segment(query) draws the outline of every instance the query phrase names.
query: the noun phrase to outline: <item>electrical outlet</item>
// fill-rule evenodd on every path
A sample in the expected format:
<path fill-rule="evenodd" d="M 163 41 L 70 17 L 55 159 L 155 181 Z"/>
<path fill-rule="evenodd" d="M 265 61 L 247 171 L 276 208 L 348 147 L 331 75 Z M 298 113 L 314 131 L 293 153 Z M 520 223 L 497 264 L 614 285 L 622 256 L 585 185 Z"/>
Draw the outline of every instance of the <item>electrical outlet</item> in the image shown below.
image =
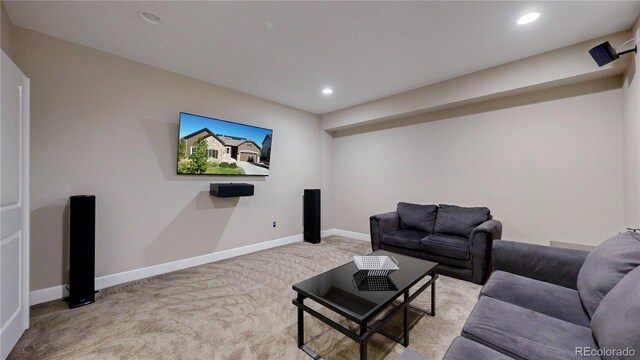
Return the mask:
<path fill-rule="evenodd" d="M 277 224 L 276 221 L 273 221 L 272 226 L 275 228 Z"/>

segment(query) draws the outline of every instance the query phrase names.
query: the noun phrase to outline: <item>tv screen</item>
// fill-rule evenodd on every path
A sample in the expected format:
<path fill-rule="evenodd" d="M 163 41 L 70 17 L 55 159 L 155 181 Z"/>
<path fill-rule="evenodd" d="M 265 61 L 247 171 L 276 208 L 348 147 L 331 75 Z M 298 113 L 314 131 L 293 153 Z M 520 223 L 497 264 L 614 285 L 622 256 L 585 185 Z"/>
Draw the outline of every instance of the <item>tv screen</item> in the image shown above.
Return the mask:
<path fill-rule="evenodd" d="M 268 176 L 271 152 L 272 130 L 238 123 L 180 112 L 177 164 L 177 174 L 190 175 L 231 175 Z"/>

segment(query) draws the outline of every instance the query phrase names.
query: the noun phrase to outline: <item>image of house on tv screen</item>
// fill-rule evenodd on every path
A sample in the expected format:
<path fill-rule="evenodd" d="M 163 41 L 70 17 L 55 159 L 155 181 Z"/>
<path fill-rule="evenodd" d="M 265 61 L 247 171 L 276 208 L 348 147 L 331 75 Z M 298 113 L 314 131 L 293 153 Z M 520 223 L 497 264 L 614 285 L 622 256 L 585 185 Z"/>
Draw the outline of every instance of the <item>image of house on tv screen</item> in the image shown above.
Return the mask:
<path fill-rule="evenodd" d="M 271 153 L 272 130 L 211 118 L 184 113 L 180 113 L 180 120 L 177 173 L 191 175 L 269 175 L 269 169 Z"/>

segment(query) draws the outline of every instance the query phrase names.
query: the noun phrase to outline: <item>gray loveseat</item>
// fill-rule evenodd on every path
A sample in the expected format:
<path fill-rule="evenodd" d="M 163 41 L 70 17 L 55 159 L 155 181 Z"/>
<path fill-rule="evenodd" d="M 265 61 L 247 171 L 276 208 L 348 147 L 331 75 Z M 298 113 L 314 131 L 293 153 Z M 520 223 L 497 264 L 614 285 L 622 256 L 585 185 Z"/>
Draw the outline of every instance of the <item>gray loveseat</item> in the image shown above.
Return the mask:
<path fill-rule="evenodd" d="M 492 243 L 494 239 L 500 239 L 503 225 L 497 220 L 493 220 L 488 207 L 461 207 L 450 205 L 421 205 L 399 202 L 396 211 L 372 216 L 370 218 L 370 231 L 373 250 L 384 249 L 390 251 L 433 261 L 440 264 L 435 272 L 480 284 L 484 283 L 489 274 Z"/>
<path fill-rule="evenodd" d="M 477 304 L 464 325 L 461 337 L 456 338 L 445 355 L 444 360 L 481 359 L 570 359 L 574 358 L 617 359 L 640 359 L 640 233 L 625 232 L 606 240 L 591 253 L 580 251 L 504 241 L 494 243 L 494 272 L 482 290 Z"/>

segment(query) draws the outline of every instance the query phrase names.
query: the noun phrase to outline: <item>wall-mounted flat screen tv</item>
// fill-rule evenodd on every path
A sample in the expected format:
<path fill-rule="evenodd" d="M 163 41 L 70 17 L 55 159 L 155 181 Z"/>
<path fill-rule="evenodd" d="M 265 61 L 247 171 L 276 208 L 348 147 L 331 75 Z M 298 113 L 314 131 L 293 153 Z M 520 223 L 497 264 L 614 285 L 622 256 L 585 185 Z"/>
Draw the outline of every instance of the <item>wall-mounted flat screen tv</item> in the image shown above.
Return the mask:
<path fill-rule="evenodd" d="M 180 118 L 177 163 L 177 174 L 188 175 L 231 175 L 268 176 L 271 157 L 272 130 L 228 121 L 180 112 Z"/>

